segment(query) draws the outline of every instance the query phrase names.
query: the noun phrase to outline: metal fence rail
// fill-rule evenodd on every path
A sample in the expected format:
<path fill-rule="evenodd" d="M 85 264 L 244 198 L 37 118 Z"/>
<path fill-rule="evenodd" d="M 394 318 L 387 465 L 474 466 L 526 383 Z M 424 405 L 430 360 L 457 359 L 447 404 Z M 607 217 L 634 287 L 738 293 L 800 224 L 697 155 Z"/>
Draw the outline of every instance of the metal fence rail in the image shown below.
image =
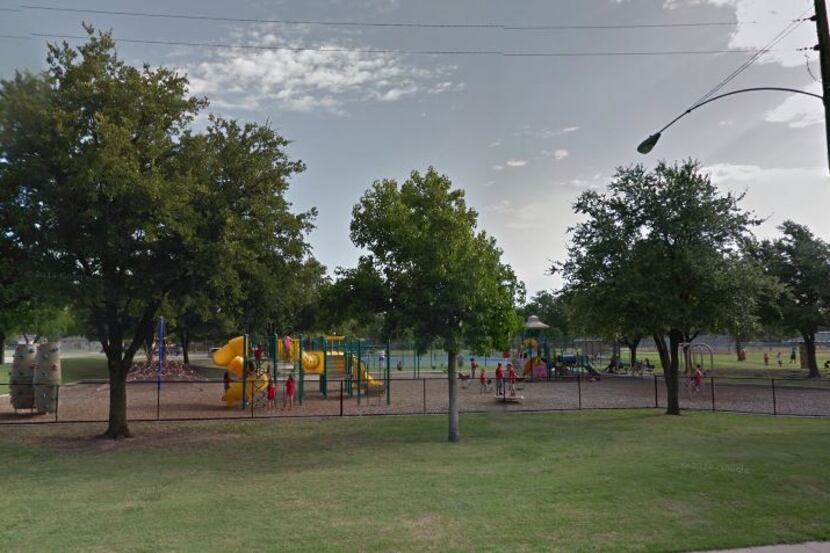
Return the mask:
<path fill-rule="evenodd" d="M 388 390 L 364 390 L 358 395 L 356 380 L 330 380 L 328 397 L 307 390 L 301 406 L 297 400 L 291 409 L 286 402 L 284 381 L 278 381 L 275 405 L 269 405 L 265 391 L 259 391 L 243 410 L 240 405 L 226 406 L 220 401 L 224 391 L 223 382 L 214 380 L 131 382 L 127 383 L 127 416 L 130 421 L 174 421 L 268 419 L 299 417 L 331 417 L 442 414 L 448 412 L 448 382 L 445 375 L 413 378 L 400 376 L 390 381 Z M 461 413 L 545 412 L 608 409 L 666 408 L 666 389 L 663 375 L 637 377 L 600 374 L 599 380 L 577 373 L 537 381 L 518 380 L 513 393 L 508 382 L 500 389 L 495 379 L 458 381 Z M 680 377 L 680 405 L 682 410 L 751 413 L 775 415 L 830 416 L 830 382 L 805 380 L 764 378 L 708 377 L 699 389 L 695 389 L 688 377 Z M 0 396 L 0 425 L 106 422 L 109 408 L 109 384 L 105 381 L 83 381 L 72 384 L 51 386 L 53 402 L 41 402 L 41 410 L 14 409 L 8 396 Z M 49 392 L 41 385 L 34 394 Z"/>

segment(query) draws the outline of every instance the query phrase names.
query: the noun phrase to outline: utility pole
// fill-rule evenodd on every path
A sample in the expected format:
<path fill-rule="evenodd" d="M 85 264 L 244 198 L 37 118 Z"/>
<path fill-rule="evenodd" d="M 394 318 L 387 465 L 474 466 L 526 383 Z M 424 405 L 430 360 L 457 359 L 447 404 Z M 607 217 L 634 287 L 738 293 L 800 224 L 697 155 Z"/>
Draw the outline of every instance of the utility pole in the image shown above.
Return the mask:
<path fill-rule="evenodd" d="M 825 0 L 815 0 L 815 14 L 814 16 L 817 28 L 818 42 L 816 49 L 819 53 L 822 84 L 822 91 L 825 114 L 825 126 L 828 154 L 828 162 L 830 165 L 830 30 L 828 27 L 827 10 Z"/>

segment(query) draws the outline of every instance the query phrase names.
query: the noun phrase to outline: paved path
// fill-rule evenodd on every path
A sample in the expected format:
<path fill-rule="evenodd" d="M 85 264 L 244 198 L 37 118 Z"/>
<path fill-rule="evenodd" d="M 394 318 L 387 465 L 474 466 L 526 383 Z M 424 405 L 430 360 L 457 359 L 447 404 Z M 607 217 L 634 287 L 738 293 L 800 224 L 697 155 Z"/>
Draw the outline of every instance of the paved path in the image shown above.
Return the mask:
<path fill-rule="evenodd" d="M 798 545 L 778 545 L 762 547 L 745 548 L 710 552 L 708 553 L 830 553 L 830 542 L 812 542 Z"/>

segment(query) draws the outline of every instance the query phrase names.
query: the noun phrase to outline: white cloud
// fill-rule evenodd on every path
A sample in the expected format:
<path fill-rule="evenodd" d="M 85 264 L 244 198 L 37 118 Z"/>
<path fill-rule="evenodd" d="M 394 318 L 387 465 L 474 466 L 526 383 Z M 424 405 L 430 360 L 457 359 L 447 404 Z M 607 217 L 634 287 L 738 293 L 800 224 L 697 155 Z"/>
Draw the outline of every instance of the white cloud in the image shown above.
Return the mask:
<path fill-rule="evenodd" d="M 516 159 L 512 160 L 508 160 L 506 163 L 507 166 L 513 168 L 517 168 L 524 167 L 528 164 L 528 160 L 523 160 Z"/>
<path fill-rule="evenodd" d="M 578 131 L 580 130 L 580 126 L 571 126 L 558 129 L 535 129 L 528 125 L 524 125 L 517 131 L 513 133 L 514 136 L 519 137 L 523 137 L 528 136 L 543 139 L 549 139 Z"/>
<path fill-rule="evenodd" d="M 806 179 L 813 179 L 823 177 L 825 169 L 815 168 L 763 168 L 757 165 L 746 165 L 722 163 L 706 166 L 703 171 L 708 172 L 713 183 L 726 185 L 730 184 L 778 181 L 782 186 L 796 184 Z"/>
<path fill-rule="evenodd" d="M 779 105 L 765 114 L 765 121 L 775 123 L 784 123 L 793 128 L 800 128 L 825 123 L 823 103 L 818 99 L 802 95 L 793 94 Z M 815 83 L 805 89 L 806 91 L 821 94 L 822 89 L 820 83 Z"/>
<path fill-rule="evenodd" d="M 734 9 L 737 24 L 730 38 L 729 47 L 733 49 L 758 49 L 763 47 L 789 23 L 800 16 L 807 6 L 805 2 L 788 0 L 665 0 L 664 5 L 665 9 L 674 9 L 686 6 L 710 5 L 720 7 L 730 7 Z M 814 44 L 816 40 L 814 23 L 807 21 L 775 46 L 773 50 L 761 58 L 758 63 L 775 63 L 789 67 L 804 65 L 804 55 L 797 48 Z M 812 15 L 808 10 L 805 17 Z"/>
<path fill-rule="evenodd" d="M 558 161 L 564 160 L 565 158 L 569 157 L 570 153 L 569 150 L 562 148 L 554 150 L 546 150 L 541 153 L 546 157 L 551 157 Z"/>
<path fill-rule="evenodd" d="M 425 68 L 406 63 L 397 54 L 357 52 L 360 47 L 334 42 L 311 44 L 275 33 L 268 25 L 249 30 L 243 34 L 236 33 L 234 42 L 263 44 L 277 48 L 296 48 L 280 50 L 225 50 L 207 51 L 204 59 L 183 68 L 190 76 L 192 94 L 208 96 L 216 107 L 252 110 L 270 106 L 289 111 L 308 111 L 319 109 L 342 113 L 347 104 L 366 101 L 393 102 L 420 94 L 437 94 L 463 90 L 463 83 L 457 83 L 447 78 L 456 68 L 448 66 Z M 301 50 L 307 47 L 315 50 Z"/>

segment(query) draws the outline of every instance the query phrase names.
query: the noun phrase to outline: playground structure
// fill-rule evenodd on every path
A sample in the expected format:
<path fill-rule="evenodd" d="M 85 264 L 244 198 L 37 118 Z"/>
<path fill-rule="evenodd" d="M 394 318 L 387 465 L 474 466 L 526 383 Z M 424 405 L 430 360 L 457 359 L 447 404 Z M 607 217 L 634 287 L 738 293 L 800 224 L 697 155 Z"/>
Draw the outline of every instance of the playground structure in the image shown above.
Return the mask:
<path fill-rule="evenodd" d="M 58 391 L 61 381 L 60 343 L 41 343 L 36 346 L 32 344 L 19 344 L 15 349 L 10 377 L 10 401 L 15 411 L 28 409 L 34 410 L 39 414 L 51 413 L 55 411 Z"/>
<path fill-rule="evenodd" d="M 704 343 L 681 343 L 680 348 L 682 352 L 684 363 L 684 374 L 690 374 L 694 373 L 696 365 L 700 365 L 702 369 L 705 365 L 705 358 L 708 354 L 709 360 L 709 369 L 714 368 L 714 353 L 712 348 L 708 345 Z"/>
<path fill-rule="evenodd" d="M 540 340 L 541 331 L 549 329 L 549 326 L 541 321 L 537 315 L 528 316 L 528 318 L 524 325 L 525 331 L 534 336 L 523 340 L 522 344 L 525 354 L 525 361 L 523 367 L 523 376 L 536 379 L 547 378 L 547 367 L 546 360 L 550 360 L 550 352 L 547 340 Z"/>
<path fill-rule="evenodd" d="M 349 396 L 366 396 L 386 392 L 387 405 L 391 400 L 390 391 L 390 358 L 389 345 L 379 346 L 341 336 L 326 336 L 313 339 L 269 336 L 261 343 L 246 334 L 232 339 L 213 354 L 213 362 L 235 376 L 237 380 L 230 383 L 221 400 L 229 407 L 241 403 L 244 410 L 251 401 L 257 402 L 267 387 L 270 378 L 276 383 L 283 377 L 293 374 L 298 381 L 297 400 L 301 405 L 307 392 L 307 384 L 316 381 L 323 399 L 330 397 L 330 382 L 342 382 L 343 392 Z M 375 367 L 383 374 L 377 379 L 370 371 L 372 358 L 377 351 L 382 352 L 380 356 L 385 362 Z M 263 342 L 267 344 L 267 350 L 257 356 L 253 347 L 260 347 Z"/>

